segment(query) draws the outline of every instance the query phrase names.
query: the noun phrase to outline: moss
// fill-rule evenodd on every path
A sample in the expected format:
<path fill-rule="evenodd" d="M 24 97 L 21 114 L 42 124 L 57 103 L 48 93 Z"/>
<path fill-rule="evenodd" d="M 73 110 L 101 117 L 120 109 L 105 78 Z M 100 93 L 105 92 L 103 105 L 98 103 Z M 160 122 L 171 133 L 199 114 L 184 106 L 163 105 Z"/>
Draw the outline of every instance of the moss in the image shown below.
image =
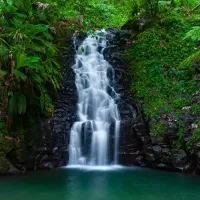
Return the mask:
<path fill-rule="evenodd" d="M 192 114 L 198 114 L 199 116 L 200 112 L 200 105 L 196 103 L 194 103 L 191 107 Z"/>
<path fill-rule="evenodd" d="M 134 77 L 131 89 L 139 103 L 142 105 L 143 111 L 147 120 L 154 118 L 158 120 L 161 119 L 163 114 L 167 115 L 173 112 L 176 117 L 179 124 L 179 139 L 176 141 L 178 146 L 183 146 L 183 138 L 185 130 L 184 129 L 180 118 L 181 114 L 198 115 L 200 112 L 200 106 L 196 103 L 194 103 L 193 95 L 198 91 L 198 81 L 193 78 L 196 72 L 196 66 L 192 63 L 197 60 L 196 51 L 196 43 L 191 39 L 184 40 L 185 34 L 199 21 L 194 17 L 193 22 L 191 15 L 189 19 L 181 13 L 176 13 L 172 12 L 163 15 L 161 20 L 156 19 L 157 24 L 151 23 L 150 27 L 146 27 L 138 36 L 132 48 L 128 49 L 125 55 L 125 59 L 130 63 L 131 67 L 129 70 L 130 75 Z M 165 132 L 165 127 L 161 124 L 156 124 L 152 126 L 151 131 L 152 135 L 158 135 Z M 191 109 L 186 110 L 182 108 L 190 105 Z M 195 55 L 195 59 L 189 57 L 193 54 Z"/>
<path fill-rule="evenodd" d="M 155 137 L 156 136 L 162 135 L 166 130 L 166 129 L 165 125 L 160 123 L 155 123 L 157 124 L 153 124 L 151 128 L 151 135 Z"/>
<path fill-rule="evenodd" d="M 194 150 L 194 145 L 195 143 L 200 141 L 200 128 L 199 128 L 195 130 L 192 137 L 186 144 L 187 149 L 192 153 L 193 153 L 195 149 Z"/>
<path fill-rule="evenodd" d="M 4 157 L 0 157 L 0 172 L 3 173 L 8 172 L 10 168 L 10 164 L 8 160 Z"/>

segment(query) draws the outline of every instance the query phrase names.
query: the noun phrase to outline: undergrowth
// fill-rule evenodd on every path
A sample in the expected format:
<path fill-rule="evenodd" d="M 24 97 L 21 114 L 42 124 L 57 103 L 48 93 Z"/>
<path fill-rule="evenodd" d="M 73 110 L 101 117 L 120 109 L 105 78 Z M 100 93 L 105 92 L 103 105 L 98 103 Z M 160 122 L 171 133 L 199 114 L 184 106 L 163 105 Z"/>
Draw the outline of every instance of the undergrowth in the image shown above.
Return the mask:
<path fill-rule="evenodd" d="M 199 17 L 196 17 L 196 14 L 188 16 L 181 12 L 170 11 L 161 17 L 158 17 L 151 25 L 140 32 L 135 41 L 133 47 L 128 50 L 125 57 L 129 62 L 131 66 L 129 73 L 134 76 L 133 82 L 131 90 L 137 98 L 138 102 L 142 105 L 143 111 L 146 117 L 146 120 L 156 119 L 159 123 L 153 125 L 150 130 L 153 136 L 165 134 L 165 126 L 158 121 L 163 118 L 167 118 L 167 120 L 175 120 L 165 116 L 174 116 L 174 118 L 180 122 L 180 116 L 185 114 L 194 115 L 200 115 L 200 105 L 194 101 L 193 96 L 199 92 L 199 81 L 198 77 L 199 69 L 196 63 L 200 60 L 198 42 L 191 38 L 192 31 L 197 30 L 192 27 L 199 25 L 200 21 Z M 184 133 L 180 127 L 179 130 L 179 138 L 182 138 Z M 194 137 L 199 139 L 199 132 L 197 132 Z M 183 108 L 188 106 L 188 109 Z"/>

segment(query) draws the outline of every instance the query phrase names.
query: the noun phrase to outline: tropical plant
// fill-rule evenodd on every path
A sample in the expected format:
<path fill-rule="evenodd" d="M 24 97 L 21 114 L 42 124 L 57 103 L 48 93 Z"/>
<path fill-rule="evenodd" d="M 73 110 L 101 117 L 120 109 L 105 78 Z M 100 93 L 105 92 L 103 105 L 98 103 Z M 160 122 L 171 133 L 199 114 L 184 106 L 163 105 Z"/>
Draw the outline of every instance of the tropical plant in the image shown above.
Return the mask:
<path fill-rule="evenodd" d="M 26 112 L 27 105 L 30 103 L 29 99 L 40 97 L 41 107 L 46 113 L 53 113 L 51 102 L 46 100 L 50 98 L 46 86 L 48 84 L 52 85 L 55 89 L 59 89 L 59 79 L 61 78 L 60 67 L 55 58 L 56 54 L 56 49 L 53 43 L 52 22 L 49 16 L 50 12 L 55 14 L 54 8 L 47 4 L 42 4 L 42 6 L 34 0 L 17 0 L 15 1 L 7 1 L 1 2 L 0 25 L 1 23 L 0 46 L 0 64 L 1 68 L 0 72 L 1 84 L 1 88 L 3 86 L 4 102 L 7 102 L 9 112 L 11 115 L 16 114 L 22 114 Z"/>

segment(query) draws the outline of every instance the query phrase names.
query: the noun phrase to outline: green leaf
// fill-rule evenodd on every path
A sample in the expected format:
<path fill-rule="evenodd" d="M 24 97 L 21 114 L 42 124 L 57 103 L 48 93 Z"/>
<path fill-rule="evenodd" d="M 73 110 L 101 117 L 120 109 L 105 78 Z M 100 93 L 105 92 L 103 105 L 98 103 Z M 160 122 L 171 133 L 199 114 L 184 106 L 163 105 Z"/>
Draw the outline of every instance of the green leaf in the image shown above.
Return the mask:
<path fill-rule="evenodd" d="M 40 63 L 40 57 L 39 57 L 29 56 L 31 57 L 27 57 L 27 59 L 25 63 L 25 65 L 33 69 L 42 70 L 43 68 L 43 67 Z"/>
<path fill-rule="evenodd" d="M 11 113 L 12 114 L 16 114 L 17 112 L 17 95 L 15 94 L 10 98 L 8 106 L 10 114 Z"/>
<path fill-rule="evenodd" d="M 17 64 L 17 68 L 21 68 L 19 67 L 24 66 L 26 59 L 27 59 L 25 54 L 18 53 L 16 56 Z"/>
<path fill-rule="evenodd" d="M 37 83 L 35 84 L 42 84 L 44 81 L 39 74 L 32 72 L 31 71 L 30 75 L 33 81 Z"/>
<path fill-rule="evenodd" d="M 26 111 L 26 99 L 25 95 L 19 92 L 15 92 L 17 93 L 14 93 L 11 97 L 9 101 L 9 106 L 8 104 L 9 110 L 10 113 L 15 115 L 18 114 L 24 114 Z"/>
<path fill-rule="evenodd" d="M 25 74 L 16 69 L 13 69 L 13 73 L 17 79 L 19 79 L 25 81 L 27 78 Z"/>
<path fill-rule="evenodd" d="M 46 51 L 48 58 L 50 58 L 54 56 L 56 51 L 55 50 L 54 48 L 47 48 L 47 51 Z"/>
<path fill-rule="evenodd" d="M 4 55 L 8 54 L 9 51 L 8 50 L 6 45 L 2 44 L 0 44 L 0 56 L 6 56 Z"/>
<path fill-rule="evenodd" d="M 61 67 L 56 61 L 52 60 L 52 64 L 58 69 L 62 68 Z"/>
<path fill-rule="evenodd" d="M 46 51 L 45 52 L 45 47 L 34 43 L 32 44 L 27 44 L 26 47 L 28 49 L 32 52 L 33 51 L 40 52 L 38 53 L 43 53 L 43 55 Z"/>
<path fill-rule="evenodd" d="M 0 76 L 4 76 L 8 73 L 6 71 L 0 69 Z"/>
<path fill-rule="evenodd" d="M 13 96 L 13 92 L 11 91 L 9 91 L 8 94 L 8 96 Z"/>
<path fill-rule="evenodd" d="M 51 78 L 51 81 L 54 87 L 54 89 L 58 89 L 59 88 L 59 84 L 55 78 Z"/>
<path fill-rule="evenodd" d="M 33 56 L 29 56 L 28 58 L 27 56 L 27 62 L 25 63 L 36 63 L 40 62 L 40 57 Z"/>

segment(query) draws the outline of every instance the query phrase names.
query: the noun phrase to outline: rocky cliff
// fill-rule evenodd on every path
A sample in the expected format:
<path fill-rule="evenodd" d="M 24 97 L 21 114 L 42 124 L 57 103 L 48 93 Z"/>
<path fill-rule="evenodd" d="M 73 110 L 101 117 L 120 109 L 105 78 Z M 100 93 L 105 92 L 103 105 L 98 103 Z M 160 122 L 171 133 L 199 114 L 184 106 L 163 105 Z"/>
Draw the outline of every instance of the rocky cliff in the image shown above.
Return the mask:
<path fill-rule="evenodd" d="M 195 142 L 190 150 L 185 144 L 191 139 L 195 132 L 200 126 L 194 123 L 200 119 L 199 114 L 193 115 L 188 113 L 181 115 L 179 123 L 172 111 L 168 116 L 163 114 L 160 120 L 154 118 L 148 119 L 145 116 L 140 105 L 135 97 L 133 92 L 130 92 L 131 85 L 134 84 L 134 74 L 130 74 L 130 66 L 124 56 L 125 53 L 134 42 L 137 31 L 127 31 L 123 30 L 119 31 L 114 29 L 108 29 L 109 34 L 108 39 L 109 47 L 104 51 L 105 57 L 115 70 L 116 88 L 120 95 L 119 107 L 122 121 L 120 144 L 120 164 L 130 165 L 133 164 L 148 167 L 174 171 L 178 171 L 200 173 L 200 142 Z M 164 124 L 165 128 L 161 134 L 157 136 L 151 134 L 152 125 L 160 123 Z M 186 147 L 179 147 L 175 145 L 179 139 L 180 129 L 179 125 L 180 121 L 183 126 L 183 132 L 184 136 L 183 141 Z M 196 94 L 194 96 L 194 101 L 198 101 L 200 95 Z M 191 109 L 189 106 L 182 109 Z"/>
<path fill-rule="evenodd" d="M 119 159 L 120 164 L 127 165 L 136 165 L 167 170 L 178 171 L 193 172 L 200 173 L 200 142 L 195 142 L 193 151 L 190 151 L 186 148 L 178 148 L 174 143 L 178 138 L 178 124 L 173 114 L 167 116 L 163 115 L 162 119 L 158 120 L 152 118 L 147 120 L 141 108 L 141 107 L 130 88 L 134 81 L 134 75 L 130 74 L 130 66 L 124 56 L 127 49 L 133 44 L 135 37 L 135 33 L 131 31 L 111 29 L 107 29 L 107 33 L 108 46 L 104 51 L 104 57 L 113 67 L 115 71 L 115 79 L 114 83 L 116 91 L 121 95 L 118 103 L 121 119 Z M 52 119 L 38 119 L 38 123 L 35 128 L 31 133 L 26 135 L 24 145 L 15 141 L 10 141 L 8 146 L 0 150 L 0 173 L 16 173 L 22 171 L 37 169 L 47 169 L 66 165 L 68 161 L 68 154 L 69 134 L 71 126 L 76 119 L 76 108 L 77 98 L 76 89 L 74 81 L 75 77 L 74 73 L 71 67 L 74 63 L 75 48 L 80 45 L 85 36 L 81 34 L 77 39 L 75 44 L 71 41 L 66 41 L 66 45 L 70 47 L 69 52 L 63 52 L 62 60 L 63 68 L 63 79 L 61 82 L 62 87 L 55 98 L 55 112 Z M 194 122 L 200 119 L 199 115 L 186 115 L 182 115 L 182 121 L 184 125 L 184 129 L 185 135 L 184 139 L 185 143 L 191 138 L 193 133 L 199 127 Z M 167 127 L 161 135 L 157 136 L 151 135 L 151 126 L 157 123 L 162 123 Z M 197 93 L 194 97 L 199 102 L 199 97 Z"/>
<path fill-rule="evenodd" d="M 74 63 L 75 47 L 74 42 L 71 38 L 65 40 L 65 44 L 68 49 L 64 48 L 59 51 L 61 56 L 60 61 L 62 64 L 63 70 L 62 74 L 63 76 L 63 80 L 61 80 L 61 87 L 60 89 L 54 98 L 55 109 L 54 116 L 50 119 L 46 119 L 42 116 L 35 116 L 34 123 L 30 129 L 29 124 L 31 120 L 29 115 L 28 120 L 25 118 L 27 125 L 26 129 L 27 131 L 23 134 L 24 136 L 23 141 L 17 139 L 17 133 L 10 133 L 12 137 L 4 138 L 0 138 L 0 173 L 7 174 L 23 173 L 29 170 L 43 169 L 47 169 L 61 166 L 66 165 L 67 159 L 67 151 L 68 137 L 66 137 L 66 133 L 69 133 L 72 124 L 76 118 L 76 89 L 74 81 L 74 73 L 71 67 Z"/>

